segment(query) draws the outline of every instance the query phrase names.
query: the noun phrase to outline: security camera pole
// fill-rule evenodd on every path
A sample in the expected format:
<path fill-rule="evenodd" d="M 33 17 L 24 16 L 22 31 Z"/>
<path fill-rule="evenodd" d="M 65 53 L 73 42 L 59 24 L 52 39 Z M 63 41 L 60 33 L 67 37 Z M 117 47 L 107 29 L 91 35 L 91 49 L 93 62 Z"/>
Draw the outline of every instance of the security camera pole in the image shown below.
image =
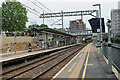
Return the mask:
<path fill-rule="evenodd" d="M 111 45 L 110 34 L 111 22 L 112 21 L 108 19 L 107 23 L 108 29 L 108 45 Z"/>
<path fill-rule="evenodd" d="M 101 4 L 95 4 L 92 6 L 99 6 L 99 10 L 100 20 L 100 26 L 101 38 L 101 42 L 100 40 L 101 44 L 101 58 L 103 61 L 103 56 L 102 43 L 102 27 L 101 22 L 102 24 L 101 19 Z"/>
<path fill-rule="evenodd" d="M 108 19 L 107 23 L 108 29 L 108 54 L 107 52 L 108 58 L 108 73 L 110 73 L 111 75 L 112 71 L 112 58 L 110 50 L 111 52 L 111 46 L 110 33 L 111 24 L 111 20 Z"/>

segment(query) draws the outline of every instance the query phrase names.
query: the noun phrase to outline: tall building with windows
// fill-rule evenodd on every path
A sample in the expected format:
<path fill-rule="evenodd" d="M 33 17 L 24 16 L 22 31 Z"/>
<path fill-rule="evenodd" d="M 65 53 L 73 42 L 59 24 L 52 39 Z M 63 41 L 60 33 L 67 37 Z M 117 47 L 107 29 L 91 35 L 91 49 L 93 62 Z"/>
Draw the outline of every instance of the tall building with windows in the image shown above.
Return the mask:
<path fill-rule="evenodd" d="M 80 19 L 76 19 L 78 20 L 74 20 L 70 21 L 70 26 L 68 27 L 72 30 L 86 30 L 86 24 Z"/>
<path fill-rule="evenodd" d="M 111 29 L 112 27 L 111 31 L 112 35 L 118 33 L 120 33 L 120 9 L 112 9 L 111 12 L 111 18 L 112 24 Z"/>
<path fill-rule="evenodd" d="M 120 0 L 118 3 L 118 9 L 120 9 Z"/>

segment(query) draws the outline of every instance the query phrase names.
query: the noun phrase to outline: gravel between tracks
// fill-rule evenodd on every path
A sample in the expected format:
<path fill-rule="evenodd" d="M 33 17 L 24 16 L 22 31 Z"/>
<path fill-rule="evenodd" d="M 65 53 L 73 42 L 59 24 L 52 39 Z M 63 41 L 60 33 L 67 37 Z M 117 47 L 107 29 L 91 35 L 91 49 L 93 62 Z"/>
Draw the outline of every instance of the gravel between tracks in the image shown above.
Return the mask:
<path fill-rule="evenodd" d="M 35 80 L 47 79 L 48 80 L 52 79 L 52 77 L 60 71 L 72 58 L 78 54 L 85 45 L 83 45 L 80 49 L 68 58 L 63 61 L 57 65 L 47 72 L 40 76 L 36 79 Z"/>
<path fill-rule="evenodd" d="M 14 78 L 33 78 L 37 76 L 43 72 L 46 72 L 44 71 L 50 67 L 52 67 L 53 64 L 56 64 L 56 62 L 61 62 L 59 61 L 63 59 L 62 58 L 67 56 L 70 55 L 71 51 L 68 51 L 69 54 L 66 54 L 59 57 L 53 60 L 50 61 L 52 62 L 48 62 L 37 67 L 31 70 L 20 75 Z M 10 73 L 12 74 L 7 75 L 7 77 L 12 76 L 13 73 Z M 71 48 L 71 50 L 75 51 L 74 50 L 74 49 Z M 19 70 L 22 71 L 24 71 L 25 67 L 23 70 Z M 20 72 L 15 72 L 18 73 Z M 33 67 L 32 65 L 31 67 Z M 64 50 L 63 51 L 64 53 Z M 61 50 L 61 52 L 62 52 L 62 51 Z M 67 52 L 66 51 L 66 53 L 67 53 Z M 47 59 L 46 58 L 46 60 L 47 60 Z M 36 65 L 37 65 L 37 64 L 36 63 Z M 45 64 L 46 64 L 46 65 L 45 66 Z M 48 65 L 50 66 L 47 66 Z M 29 65 L 29 67 L 30 67 L 30 66 Z M 45 68 L 46 68 L 46 69 L 45 70 Z M 5 78 L 5 77 L 4 76 L 4 78 Z"/>

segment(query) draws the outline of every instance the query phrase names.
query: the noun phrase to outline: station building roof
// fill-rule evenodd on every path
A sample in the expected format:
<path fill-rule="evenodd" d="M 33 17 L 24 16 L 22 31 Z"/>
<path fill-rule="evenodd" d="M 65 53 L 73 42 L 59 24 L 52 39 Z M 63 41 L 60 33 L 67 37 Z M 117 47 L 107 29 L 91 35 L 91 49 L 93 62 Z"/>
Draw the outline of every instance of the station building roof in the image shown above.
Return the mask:
<path fill-rule="evenodd" d="M 74 37 L 78 37 L 70 34 L 68 34 L 64 32 L 53 29 L 46 27 L 42 27 L 44 28 L 31 28 L 31 30 L 36 30 L 34 31 L 42 32 L 50 34 L 55 34 L 67 36 Z"/>

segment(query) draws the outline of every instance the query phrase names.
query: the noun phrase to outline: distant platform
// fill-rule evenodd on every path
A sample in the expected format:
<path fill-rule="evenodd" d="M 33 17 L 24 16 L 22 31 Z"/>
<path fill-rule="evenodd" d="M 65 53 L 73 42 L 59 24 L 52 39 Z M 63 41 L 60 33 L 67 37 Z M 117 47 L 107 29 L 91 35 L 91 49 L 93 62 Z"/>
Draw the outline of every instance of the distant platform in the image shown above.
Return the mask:
<path fill-rule="evenodd" d="M 60 47 L 49 49 L 48 49 L 37 51 L 29 52 L 16 54 L 18 53 L 15 54 L 13 53 L 14 54 L 9 54 L 4 56 L 3 54 L 2 57 L 0 61 L 1 62 L 3 63 L 1 64 L 6 64 L 10 62 L 13 62 L 18 60 L 22 60 L 32 57 L 39 55 L 43 53 L 45 54 L 46 53 L 53 52 L 64 49 L 74 46 L 80 45 L 81 43 L 77 44 L 74 44 Z"/>

